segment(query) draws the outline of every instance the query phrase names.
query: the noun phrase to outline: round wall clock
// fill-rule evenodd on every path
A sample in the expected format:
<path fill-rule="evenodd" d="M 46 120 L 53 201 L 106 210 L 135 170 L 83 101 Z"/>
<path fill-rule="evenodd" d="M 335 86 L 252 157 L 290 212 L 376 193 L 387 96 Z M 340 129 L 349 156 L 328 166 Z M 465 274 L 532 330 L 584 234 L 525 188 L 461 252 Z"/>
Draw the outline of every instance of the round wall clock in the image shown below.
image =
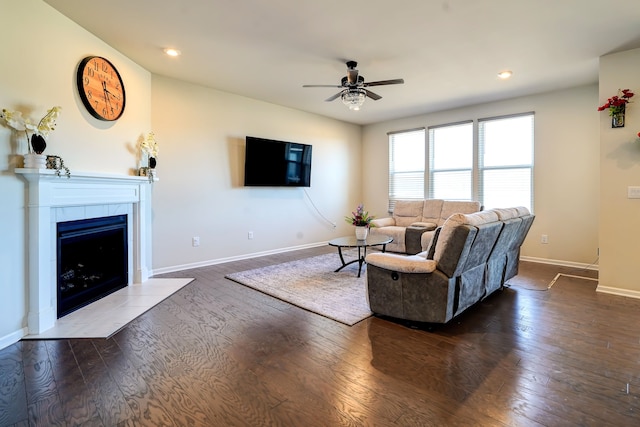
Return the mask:
<path fill-rule="evenodd" d="M 110 61 L 102 57 L 96 56 L 88 56 L 81 61 L 78 67 L 77 74 L 77 88 L 84 105 L 92 116 L 100 120 L 109 121 L 114 121 L 121 117 L 124 110 L 126 99 L 124 85 L 120 74 Z"/>

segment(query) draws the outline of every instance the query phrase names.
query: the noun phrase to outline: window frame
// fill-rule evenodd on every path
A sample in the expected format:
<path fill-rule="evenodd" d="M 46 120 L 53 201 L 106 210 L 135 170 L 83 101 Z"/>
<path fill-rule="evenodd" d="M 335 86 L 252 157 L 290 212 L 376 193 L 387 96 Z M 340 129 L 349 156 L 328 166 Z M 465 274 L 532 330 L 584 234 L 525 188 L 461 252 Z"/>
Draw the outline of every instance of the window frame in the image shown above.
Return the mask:
<path fill-rule="evenodd" d="M 426 188 L 424 181 L 426 177 L 427 142 L 426 127 L 420 127 L 405 130 L 389 132 L 387 133 L 388 139 L 388 208 L 389 212 L 393 212 L 396 200 L 420 200 L 425 198 Z M 421 169 L 417 169 L 413 171 L 396 171 L 394 159 L 398 156 L 394 155 L 395 145 L 398 141 L 394 141 L 395 135 L 404 135 L 412 133 L 418 133 L 422 132 L 422 144 L 425 151 L 424 158 Z M 398 190 L 403 186 L 397 184 L 400 180 L 395 177 L 402 173 L 421 173 L 422 181 L 420 186 L 422 189 L 422 194 L 417 197 L 413 197 L 406 195 L 402 195 L 398 196 Z M 405 191 L 409 191 L 410 185 L 405 184 Z"/>
<path fill-rule="evenodd" d="M 485 172 L 494 170 L 498 171 L 513 169 L 529 170 L 529 209 L 532 213 L 534 209 L 534 175 L 535 153 L 535 111 L 495 116 L 455 122 L 391 132 L 387 133 L 389 140 L 389 187 L 388 191 L 389 203 L 389 212 L 393 212 L 393 208 L 396 200 L 405 199 L 413 199 L 413 197 L 392 197 L 391 191 L 392 187 L 392 135 L 420 131 L 424 131 L 424 150 L 425 154 L 423 174 L 423 198 L 434 198 L 435 190 L 432 184 L 434 180 L 434 173 L 441 172 L 467 171 L 470 169 L 445 169 L 439 170 L 434 168 L 432 155 L 433 149 L 432 132 L 440 128 L 463 125 L 472 123 L 472 144 L 471 191 L 471 198 L 462 200 L 477 200 L 485 207 L 486 193 L 483 188 L 485 177 Z M 530 163 L 489 166 L 485 166 L 484 151 L 485 144 L 481 132 L 481 123 L 527 116 L 531 116 L 531 144 Z"/>

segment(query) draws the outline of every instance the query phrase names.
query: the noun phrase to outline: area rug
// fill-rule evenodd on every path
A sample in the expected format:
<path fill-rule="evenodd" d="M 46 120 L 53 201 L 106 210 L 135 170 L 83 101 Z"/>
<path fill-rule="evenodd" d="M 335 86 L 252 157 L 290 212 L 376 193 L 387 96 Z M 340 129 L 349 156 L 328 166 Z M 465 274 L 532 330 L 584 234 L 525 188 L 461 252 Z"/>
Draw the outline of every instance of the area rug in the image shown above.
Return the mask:
<path fill-rule="evenodd" d="M 365 272 L 367 266 L 363 266 L 362 276 L 357 278 L 358 262 L 354 263 L 346 267 L 339 272 L 333 272 L 342 264 L 336 252 L 261 268 L 244 271 L 227 275 L 229 279 L 299 307 L 342 323 L 351 326 L 372 315 L 367 301 Z M 349 261 L 354 256 L 345 255 L 345 261 Z"/>

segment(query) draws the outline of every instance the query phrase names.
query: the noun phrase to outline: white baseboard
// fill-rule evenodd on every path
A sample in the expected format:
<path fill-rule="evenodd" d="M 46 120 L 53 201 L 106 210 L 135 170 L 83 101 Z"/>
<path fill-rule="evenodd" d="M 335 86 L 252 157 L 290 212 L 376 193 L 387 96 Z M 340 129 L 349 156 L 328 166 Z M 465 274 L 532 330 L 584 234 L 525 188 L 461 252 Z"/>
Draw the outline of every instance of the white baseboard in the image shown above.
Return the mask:
<path fill-rule="evenodd" d="M 597 293 L 598 292 L 631 298 L 640 299 L 640 291 L 636 291 L 627 289 L 617 288 L 599 285 L 596 289 Z"/>
<path fill-rule="evenodd" d="M 260 257 L 263 256 L 289 252 L 299 250 L 329 245 L 328 242 L 320 242 L 318 243 L 309 244 L 292 247 L 282 248 L 266 251 L 240 255 L 236 256 L 216 259 L 203 261 L 200 262 L 153 269 L 150 273 L 150 277 L 156 274 L 162 274 L 209 266 L 224 263 Z"/>
<path fill-rule="evenodd" d="M 544 259 L 542 258 L 528 257 L 522 256 L 520 261 L 526 261 L 575 268 L 586 270 L 591 270 L 598 271 L 599 266 L 595 264 L 587 264 L 556 260 Z M 599 284 L 596 289 L 597 292 L 631 298 L 640 299 L 640 291 L 631 290 L 622 288 L 617 288 L 608 286 L 604 286 Z"/>
<path fill-rule="evenodd" d="M 26 327 L 11 333 L 0 338 L 0 349 L 3 349 L 17 342 L 28 334 L 28 330 Z"/>
<path fill-rule="evenodd" d="M 599 267 L 596 263 L 587 264 L 569 261 L 548 259 L 544 258 L 529 257 L 525 256 L 521 256 L 520 259 L 522 261 L 532 262 L 545 264 L 562 266 L 566 267 L 579 269 L 588 270 L 598 271 Z"/>

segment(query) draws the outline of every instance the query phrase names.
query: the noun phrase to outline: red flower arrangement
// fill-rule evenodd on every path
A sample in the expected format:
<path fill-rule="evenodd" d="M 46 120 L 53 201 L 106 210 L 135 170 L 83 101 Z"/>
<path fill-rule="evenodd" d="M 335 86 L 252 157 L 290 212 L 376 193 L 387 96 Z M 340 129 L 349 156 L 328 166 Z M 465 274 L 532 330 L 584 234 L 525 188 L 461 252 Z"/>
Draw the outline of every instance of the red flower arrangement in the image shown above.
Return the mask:
<path fill-rule="evenodd" d="M 598 106 L 598 111 L 603 111 L 608 108 L 611 116 L 621 113 L 625 105 L 630 102 L 629 99 L 633 97 L 635 94 L 628 89 L 618 90 L 618 95 L 612 97 L 608 99 L 606 103 L 599 107 Z"/>

